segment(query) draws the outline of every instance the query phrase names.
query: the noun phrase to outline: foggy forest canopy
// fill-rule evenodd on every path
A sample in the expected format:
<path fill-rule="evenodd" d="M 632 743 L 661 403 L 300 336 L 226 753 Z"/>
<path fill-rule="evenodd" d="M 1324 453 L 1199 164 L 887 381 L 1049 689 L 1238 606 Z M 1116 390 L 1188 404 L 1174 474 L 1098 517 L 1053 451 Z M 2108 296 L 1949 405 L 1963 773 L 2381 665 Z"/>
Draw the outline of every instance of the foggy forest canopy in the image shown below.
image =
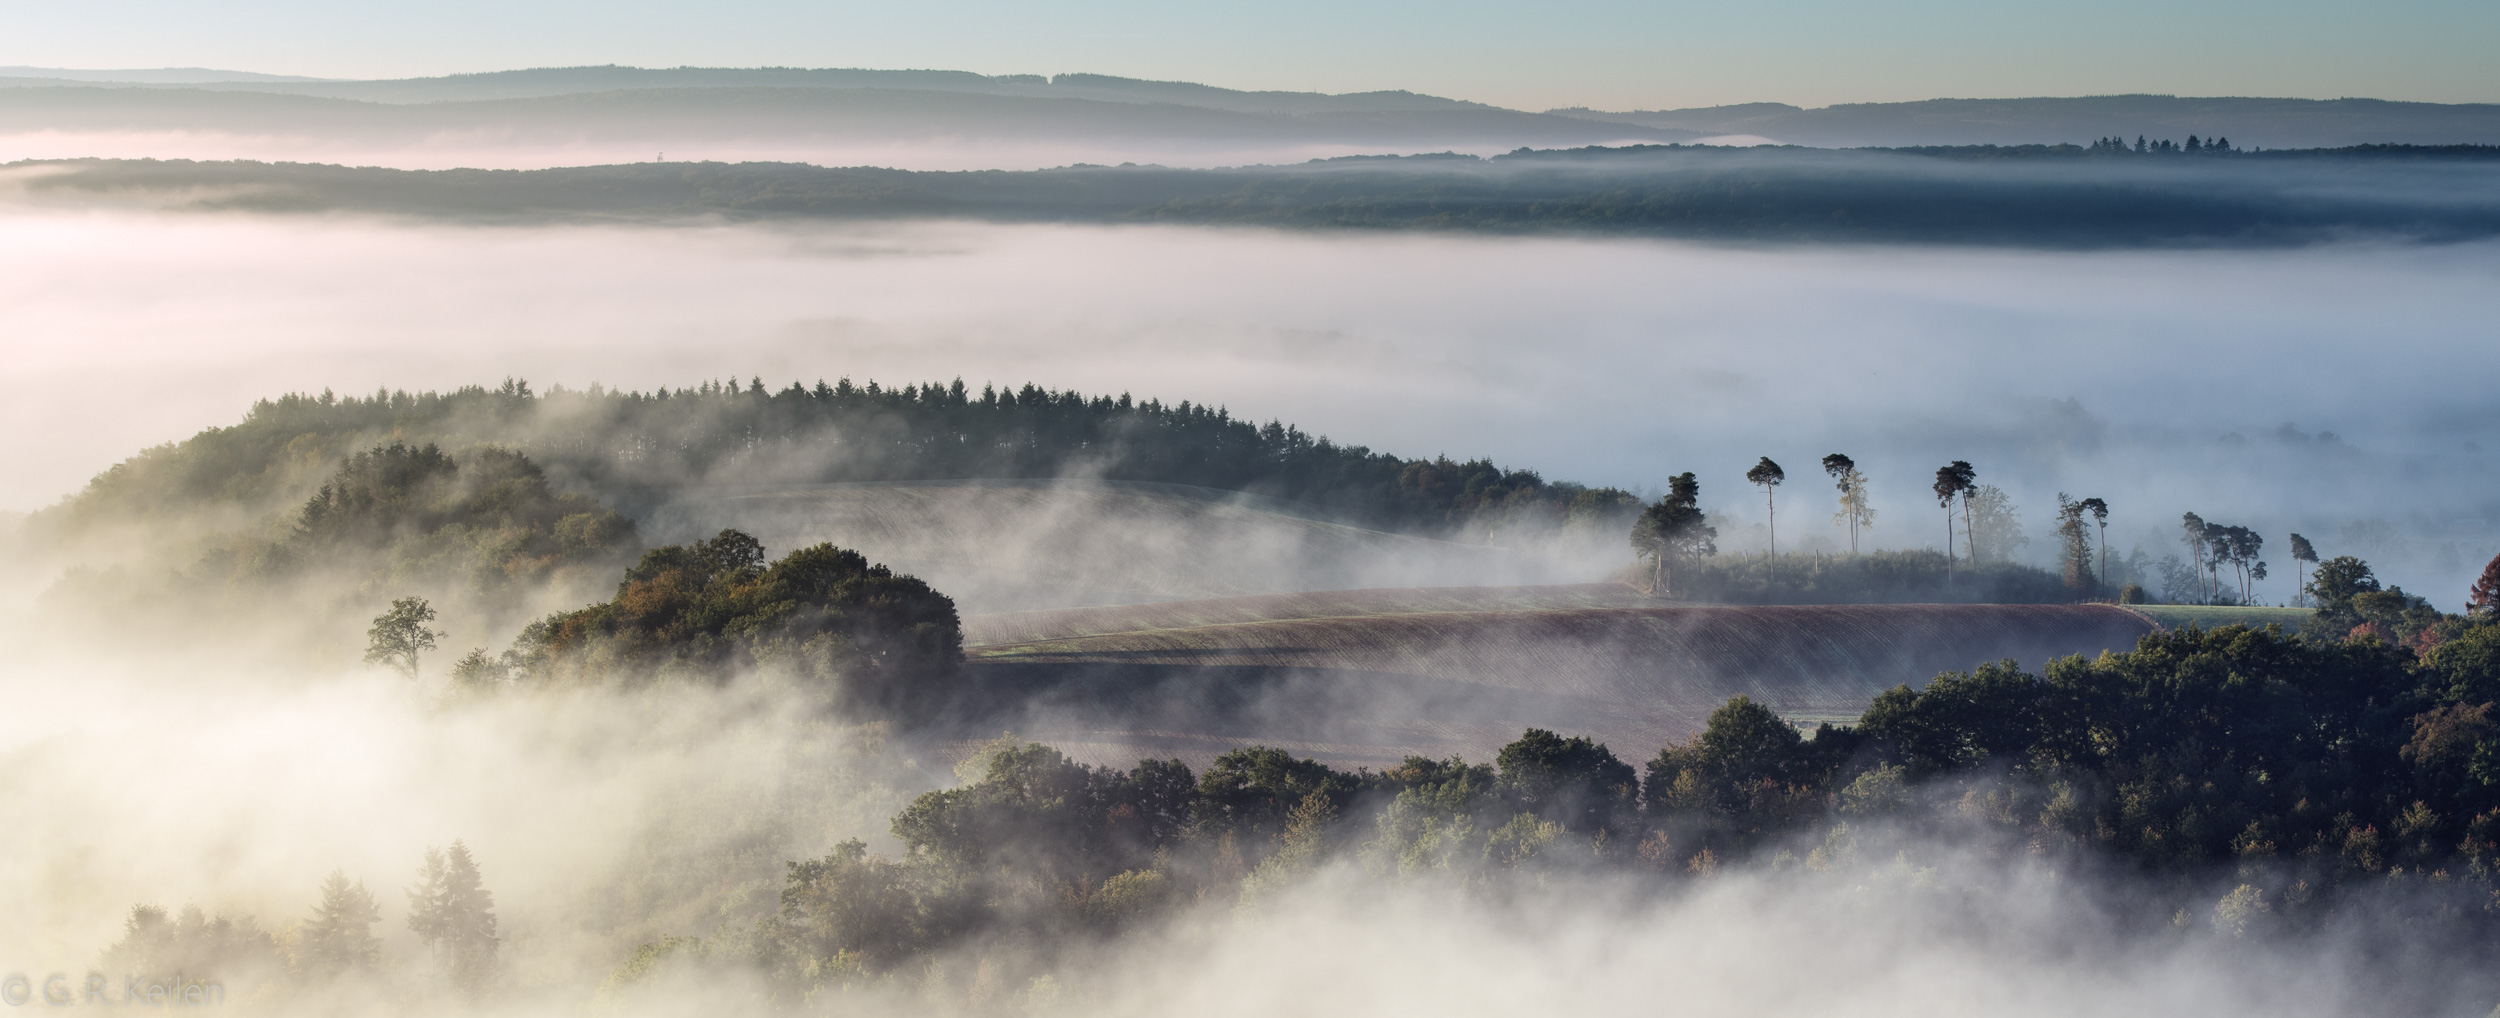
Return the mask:
<path fill-rule="evenodd" d="M 2403 1011 L 2485 1006 L 2500 909 L 2500 561 L 2453 615 L 2379 582 L 2364 561 L 2333 555 L 2306 574 L 2307 623 L 2290 629 L 2188 628 L 2097 659 L 1985 663 L 1882 694 L 1857 717 L 1805 730 L 1746 696 L 1720 706 L 1695 736 L 1668 746 L 1609 746 L 1573 733 L 1531 728 L 1486 760 L 1411 758 L 1389 768 L 1336 767 L 1272 745 L 1240 745 L 1199 766 L 1168 758 L 1104 767 L 1011 735 L 967 750 L 967 724 L 1014 690 L 975 681 L 953 599 L 850 548 L 770 548 L 736 530 L 654 548 L 635 517 L 680 489 L 959 478 L 1075 478 L 1242 494 L 1276 508 L 1402 533 L 1479 542 L 1578 528 L 1654 560 L 1662 597 L 1759 584 L 1769 600 L 1804 583 L 1911 572 L 1966 596 L 2075 601 L 2115 595 L 2079 502 L 2064 507 L 2067 573 L 1925 552 L 1835 556 L 1717 556 L 1692 474 L 1655 499 L 1479 461 L 1403 458 L 1197 404 L 1040 389 L 838 382 L 770 388 L 753 379 L 647 392 L 470 387 L 446 393 L 296 394 L 257 402 L 241 422 L 142 452 L 17 528 L 23 563 L 67 571 L 41 604 L 55 622 L 149 619 L 117 643 L 222 655 L 225 627 L 304 642 L 333 667 L 359 646 L 445 724 L 563 715 L 591 696 L 697 714 L 760 691 L 842 738 L 958 768 L 946 783 L 869 749 L 750 803 L 772 838 L 657 835 L 627 863 L 630 898 L 589 918 L 598 986 L 551 991 L 513 955 L 547 897 L 497 893 L 503 843 L 412 842 L 404 910 L 386 873 L 301 873 L 304 915 L 135 901 L 103 963 L 264 1007 L 313 1007 L 359 988 L 487 1001 L 525 989 L 663 1006 L 693 985 L 748 1006 L 792 1009 L 850 1000 L 952 1008 L 1034 1008 L 1116 992 L 1100 953 L 1270 921 L 1318 896 L 1388 895 L 1441 908 L 1498 910 L 1579 893 L 1665 908 L 1732 883 L 1922 911 L 1984 889 L 2006 867 L 2053 867 L 2117 941 L 2209 952 L 2365 938 L 2395 956 L 2438 959 L 2359 974 L 2344 989 Z M 831 807 L 804 797 L 880 774 L 881 825 L 787 856 Z M 2230 527 L 2191 534 L 2218 597 Z M 421 956 L 392 953 L 377 927 L 414 933 Z M 432 597 L 463 632 L 445 645 Z M 1825 463 L 1846 497 L 1854 466 Z"/>
<path fill-rule="evenodd" d="M 2193 136 L 2184 139 L 2105 138 L 2089 144 L 1840 150 L 1666 145 L 1516 151 L 1487 159 L 1457 154 L 1336 158 L 1295 165 L 1205 169 L 1081 165 L 1034 171 L 922 172 L 780 163 L 650 163 L 537 170 L 402 170 L 294 163 L 91 160 L 14 163 L 15 185 L 32 200 L 282 212 L 358 212 L 508 223 L 725 218 L 729 220 L 959 218 L 1008 222 L 1159 223 L 1328 229 L 1607 234 L 1745 241 L 1939 243 L 2055 248 L 2297 245 L 2366 236 L 2451 243 L 2500 233 L 2500 150 L 2489 146 L 2366 145 L 2340 149 L 2255 151 Z"/>

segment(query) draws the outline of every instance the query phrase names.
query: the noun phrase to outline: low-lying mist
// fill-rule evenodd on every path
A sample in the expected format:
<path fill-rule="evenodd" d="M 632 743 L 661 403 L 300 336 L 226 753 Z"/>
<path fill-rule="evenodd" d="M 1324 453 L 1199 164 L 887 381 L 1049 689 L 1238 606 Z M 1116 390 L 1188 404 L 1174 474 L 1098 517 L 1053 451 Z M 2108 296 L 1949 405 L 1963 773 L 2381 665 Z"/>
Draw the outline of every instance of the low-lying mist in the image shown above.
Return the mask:
<path fill-rule="evenodd" d="M 380 976 L 286 997 L 266 990 L 271 973 L 217 973 L 240 1013 L 361 1014 L 782 1013 L 760 1001 L 764 977 L 723 956 L 627 969 L 637 946 L 673 937 L 726 938 L 774 911 L 785 860 L 814 858 L 849 837 L 892 852 L 884 821 L 912 795 L 964 779 L 948 751 L 828 718 L 767 684 L 644 692 L 550 691 L 455 703 L 381 674 L 301 676 L 309 682 L 42 651 L 56 641 L 25 639 L 0 681 L 15 708 L 0 731 L 1 788 L 18 848 L 0 856 L 0 957 L 36 981 L 58 971 L 78 987 L 134 902 L 255 920 L 283 939 L 310 915 L 321 877 L 337 868 L 380 903 Z M 1435 877 L 1367 881 L 1353 862 L 1336 863 L 1243 907 L 1215 898 L 1184 906 L 1155 931 L 1115 940 L 1070 939 L 1043 977 L 938 959 L 964 982 L 903 980 L 821 992 L 798 1009 L 869 1013 L 1263 1014 L 1319 1008 L 1381 1014 L 1489 1014 L 1666 1006 L 1725 1014 L 2108 1015 L 2152 1012 L 2235 1015 L 2484 1014 L 2499 990 L 2426 929 L 2357 918 L 2295 933 L 2216 904 L 2231 888 L 2141 880 L 1977 835 L 1905 834 L 1870 823 L 1840 837 L 1677 880 L 1635 879 L 1558 865 L 1542 876 L 1483 886 Z M 459 838 L 476 855 L 501 922 L 497 980 L 482 999 L 440 990 L 405 922 L 403 895 L 424 850 Z"/>
<path fill-rule="evenodd" d="M 1740 548 L 1763 503 L 1740 472 L 1762 454 L 1789 465 L 1777 523 L 1783 549 L 1842 541 L 1810 466 L 1825 452 L 1848 452 L 1872 478 L 1875 547 L 1941 546 L 1945 530 L 1926 486 L 1937 463 L 1965 458 L 2023 508 L 2033 558 L 2047 558 L 2054 493 L 2109 500 L 2114 551 L 2170 552 L 2180 511 L 2267 532 L 2304 531 L 2325 554 L 2362 554 L 2385 576 L 2448 607 L 2493 547 L 2500 508 L 2485 485 L 2500 428 L 2484 383 L 2496 365 L 2485 293 L 2500 247 L 2343 245 L 2299 250 L 2094 253 L 1693 245 L 1635 241 L 1334 236 L 1206 229 L 916 225 L 465 228 L 350 219 L 16 209 L 0 217 L 0 322 L 18 342 L 0 377 L 1 423 L 32 440 L 0 450 L 0 506 L 39 508 L 135 450 L 234 420 L 252 400 L 290 391 L 440 388 L 517 376 L 548 384 L 647 388 L 717 378 L 993 381 L 1199 401 L 1407 456 L 1485 456 L 1561 479 L 1653 489 L 1685 469 L 1702 477 L 1705 504 L 1740 524 L 1721 543 Z M 2287 561 L 2257 596 L 2288 600 Z"/>

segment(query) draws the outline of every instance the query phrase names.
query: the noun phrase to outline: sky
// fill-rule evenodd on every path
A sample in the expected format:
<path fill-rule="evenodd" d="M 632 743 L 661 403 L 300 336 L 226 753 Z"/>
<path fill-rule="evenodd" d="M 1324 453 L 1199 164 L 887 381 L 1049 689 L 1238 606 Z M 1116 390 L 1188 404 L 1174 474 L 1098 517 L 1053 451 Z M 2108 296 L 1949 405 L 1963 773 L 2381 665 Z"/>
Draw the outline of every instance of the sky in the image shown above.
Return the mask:
<path fill-rule="evenodd" d="M 2366 5 L 2315 0 L 2108 0 L 2095 4 L 1921 0 L 1879 5 L 1848 0 L 1457 2 L 1144 3 L 1131 0 L 1038 4 L 967 0 L 916 3 L 636 0 L 442 0 L 428 4 L 289 0 L 111 0 L 74 4 L 5 0 L 0 65 L 94 68 L 193 66 L 329 77 L 397 77 L 578 64 L 947 68 L 997 74 L 1088 72 L 1256 89 L 1347 91 L 1405 89 L 1519 108 L 1657 109 L 1769 100 L 1802 105 L 1963 97 L 2149 93 L 2500 102 L 2500 75 L 2489 57 L 2500 37 L 2500 5 L 2486 0 L 2394 0 Z"/>

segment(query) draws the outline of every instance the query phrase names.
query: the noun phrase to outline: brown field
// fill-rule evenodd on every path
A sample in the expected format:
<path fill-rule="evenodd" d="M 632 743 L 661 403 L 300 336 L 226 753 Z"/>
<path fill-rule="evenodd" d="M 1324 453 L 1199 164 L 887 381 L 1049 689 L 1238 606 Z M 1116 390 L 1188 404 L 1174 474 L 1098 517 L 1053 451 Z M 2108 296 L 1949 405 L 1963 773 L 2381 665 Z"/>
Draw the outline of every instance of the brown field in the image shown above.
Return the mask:
<path fill-rule="evenodd" d="M 1387 533 L 1336 523 L 1294 503 L 1183 486 L 1117 482 L 984 480 L 799 485 L 726 492 L 714 490 L 663 504 L 653 511 L 648 531 L 656 540 L 681 541 L 733 527 L 757 536 L 774 555 L 821 540 L 851 548 L 946 591 L 968 613 L 1348 588 L 1483 583 L 1550 583 L 1601 576 L 1627 554 L 1616 537 L 1605 544 L 1610 557 L 1592 563 L 1561 560 L 1554 556 Z"/>
<path fill-rule="evenodd" d="M 2100 605 L 1673 606 L 1647 601 L 1625 587 L 1583 587 L 1357 591 L 1027 613 L 967 619 L 968 653 L 991 696 L 1035 705 L 1015 721 L 1018 733 L 1055 742 L 1109 762 L 1148 753 L 1200 759 L 1234 745 L 1264 741 L 1340 762 L 1382 765 L 1409 753 L 1480 758 L 1530 725 L 1598 735 L 1629 759 L 1696 732 L 1708 712 L 1735 694 L 1749 695 L 1800 721 L 1848 720 L 1882 689 L 2009 656 L 2033 668 L 2052 657 L 2127 648 L 2156 627 L 2140 614 Z"/>

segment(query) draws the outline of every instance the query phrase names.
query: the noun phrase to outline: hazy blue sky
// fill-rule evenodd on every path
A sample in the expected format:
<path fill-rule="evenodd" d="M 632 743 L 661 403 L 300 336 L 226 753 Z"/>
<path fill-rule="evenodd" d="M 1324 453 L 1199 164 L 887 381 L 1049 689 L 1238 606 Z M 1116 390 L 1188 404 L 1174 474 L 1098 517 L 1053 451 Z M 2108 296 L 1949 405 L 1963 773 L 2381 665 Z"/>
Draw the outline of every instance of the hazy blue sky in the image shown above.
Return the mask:
<path fill-rule="evenodd" d="M 2197 0 L 2105 0 L 2092 4 L 1980 0 L 1762 0 L 1755 2 L 1584 0 L 1148 3 L 1126 0 L 1042 4 L 973 0 L 911 3 L 639 0 L 434 0 L 425 4 L 295 0 L 95 0 L 79 3 L 1 1 L 0 63 L 99 68 L 186 65 L 340 77 L 404 76 L 580 63 L 933 67 L 1000 73 L 1096 72 L 1244 87 L 1338 91 L 1403 88 L 1518 107 L 1653 108 L 1775 99 L 1804 105 L 1957 96 L 2067 95 L 2130 92 L 2500 101 L 2500 3 L 2493 0 Z"/>

